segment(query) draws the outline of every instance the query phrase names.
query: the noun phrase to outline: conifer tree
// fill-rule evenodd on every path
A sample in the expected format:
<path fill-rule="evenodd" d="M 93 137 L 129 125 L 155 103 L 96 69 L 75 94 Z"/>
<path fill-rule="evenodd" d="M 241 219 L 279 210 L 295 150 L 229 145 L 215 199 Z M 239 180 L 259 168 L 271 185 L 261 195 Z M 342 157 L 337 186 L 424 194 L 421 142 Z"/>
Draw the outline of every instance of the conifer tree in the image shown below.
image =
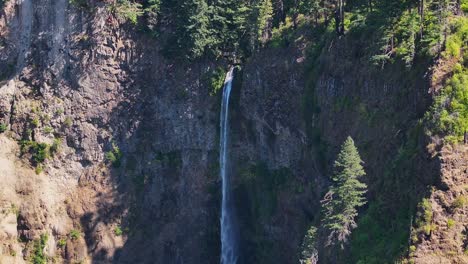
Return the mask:
<path fill-rule="evenodd" d="M 328 234 L 328 245 L 340 245 L 342 249 L 351 232 L 357 225 L 354 218 L 358 215 L 357 208 L 366 203 L 364 195 L 368 187 L 358 179 L 366 174 L 362 165 L 362 161 L 351 137 L 348 137 L 343 144 L 340 152 L 334 164 L 334 174 L 332 178 L 333 183 L 322 204 L 324 211 L 324 217 L 323 222 Z"/>

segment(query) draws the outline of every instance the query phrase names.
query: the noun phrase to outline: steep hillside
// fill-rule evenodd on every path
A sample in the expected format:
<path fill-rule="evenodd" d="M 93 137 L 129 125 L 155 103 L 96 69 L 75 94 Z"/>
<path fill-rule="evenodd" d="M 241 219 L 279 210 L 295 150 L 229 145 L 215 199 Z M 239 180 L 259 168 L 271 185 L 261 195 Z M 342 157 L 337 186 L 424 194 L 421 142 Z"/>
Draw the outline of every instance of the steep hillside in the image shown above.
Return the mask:
<path fill-rule="evenodd" d="M 0 220 L 0 263 L 220 263 L 220 228 L 221 180 L 219 176 L 219 116 L 224 76 L 230 67 L 236 66 L 231 103 L 229 154 L 240 246 L 238 263 L 299 263 L 315 263 L 306 248 L 316 252 L 320 263 L 467 263 L 467 200 L 468 152 L 463 140 L 468 127 L 466 49 L 468 42 L 465 0 L 445 5 L 443 1 L 348 1 L 342 11 L 334 1 L 191 1 L 0 0 Z M 343 248 L 329 244 L 322 206 L 327 189 L 332 185 L 333 165 L 342 143 L 348 136 L 352 137 L 364 163 L 367 203 L 358 209 L 357 226 L 350 234 Z M 314 239 L 307 239 L 308 230 L 317 230 Z"/>

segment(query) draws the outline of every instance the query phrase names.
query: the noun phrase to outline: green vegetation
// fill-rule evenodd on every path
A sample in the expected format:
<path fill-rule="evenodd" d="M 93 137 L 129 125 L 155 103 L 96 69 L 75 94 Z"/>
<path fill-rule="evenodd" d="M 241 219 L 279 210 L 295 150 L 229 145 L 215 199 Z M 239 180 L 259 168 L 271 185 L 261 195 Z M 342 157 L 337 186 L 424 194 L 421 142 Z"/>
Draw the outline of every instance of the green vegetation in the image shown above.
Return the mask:
<path fill-rule="evenodd" d="M 80 236 L 80 231 L 75 229 L 74 229 L 70 231 L 69 235 L 70 239 L 75 240 L 79 238 Z"/>
<path fill-rule="evenodd" d="M 317 243 L 317 228 L 313 226 L 311 227 L 310 227 L 303 241 L 302 246 L 302 250 L 301 255 L 300 264 L 315 264 L 318 258 Z"/>
<path fill-rule="evenodd" d="M 6 124 L 4 123 L 0 123 L 0 133 L 5 133 L 3 132 L 7 131 L 8 128 Z"/>
<path fill-rule="evenodd" d="M 40 239 L 36 240 L 34 243 L 32 255 L 32 263 L 35 264 L 46 264 L 47 262 L 47 258 L 44 253 L 44 249 L 46 245 L 48 239 L 48 235 L 46 234 L 44 234 L 40 236 Z"/>
<path fill-rule="evenodd" d="M 60 150 L 60 146 L 62 145 L 62 139 L 59 138 L 55 138 L 52 145 L 50 147 L 50 151 L 52 155 L 56 153 Z"/>
<path fill-rule="evenodd" d="M 281 168 L 274 170 L 269 169 L 266 163 L 260 162 L 255 164 L 251 164 L 241 169 L 239 173 L 240 178 L 239 183 L 234 190 L 235 203 L 243 206 L 244 210 L 240 212 L 239 220 L 241 221 L 240 225 L 244 227 L 243 231 L 247 238 L 246 244 L 248 244 L 251 251 L 256 253 L 246 257 L 246 263 L 274 263 L 274 255 L 272 253 L 276 245 L 270 241 L 264 227 L 265 225 L 269 225 L 273 217 L 277 212 L 279 200 L 283 192 L 292 193 L 296 190 L 298 184 L 292 172 L 287 168 Z"/>
<path fill-rule="evenodd" d="M 448 219 L 447 222 L 447 227 L 450 229 L 455 226 L 456 223 L 454 219 Z"/>
<path fill-rule="evenodd" d="M 34 117 L 31 122 L 31 124 L 35 127 L 39 127 L 40 123 L 40 121 L 38 117 Z"/>
<path fill-rule="evenodd" d="M 118 146 L 114 143 L 112 143 L 112 150 L 106 153 L 105 157 L 107 161 L 111 163 L 114 168 L 118 168 L 121 166 L 121 162 L 123 155 L 121 151 Z"/>
<path fill-rule="evenodd" d="M 468 204 L 468 200 L 466 196 L 462 195 L 460 196 L 458 196 L 452 204 L 452 207 L 456 209 L 463 208 Z"/>
<path fill-rule="evenodd" d="M 209 88 L 209 92 L 210 96 L 214 96 L 218 94 L 218 93 L 222 88 L 224 84 L 225 74 L 226 76 L 226 72 L 222 67 L 218 67 L 212 70 L 211 70 L 202 77 L 206 83 Z"/>
<path fill-rule="evenodd" d="M 433 212 L 431 204 L 429 200 L 427 199 L 423 199 L 421 203 L 419 205 L 415 224 L 417 233 L 423 233 L 426 235 L 430 235 L 430 233 L 434 230 L 435 226 L 432 222 L 433 214 Z"/>
<path fill-rule="evenodd" d="M 35 141 L 26 140 L 22 140 L 20 143 L 21 151 L 21 155 L 24 155 L 25 153 L 29 153 L 33 156 L 31 158 L 35 165 L 41 164 L 42 163 L 48 158 L 51 156 L 50 147 L 51 146 L 46 143 L 39 143 Z"/>
<path fill-rule="evenodd" d="M 222 0 L 213 1 L 203 0 L 178 0 L 174 1 L 161 1 L 161 15 L 167 17 L 175 26 L 176 33 L 169 38 L 166 47 L 166 54 L 191 60 L 199 58 L 205 55 L 217 58 L 229 53 L 234 53 L 239 57 L 246 57 L 253 53 L 260 47 L 264 45 L 270 36 L 273 24 L 278 24 L 286 19 L 285 14 L 294 9 L 294 15 L 299 13 L 298 3 L 303 1 L 285 1 L 281 3 L 281 7 L 270 0 L 254 0 L 250 1 Z M 309 1 L 304 1 L 301 6 L 305 5 Z M 304 6 L 301 10 L 307 10 Z"/>
<path fill-rule="evenodd" d="M 67 239 L 65 238 L 61 238 L 59 241 L 58 239 L 57 246 L 61 248 L 65 247 L 66 243 L 67 243 Z"/>
<path fill-rule="evenodd" d="M 66 117 L 64 121 L 64 125 L 67 127 L 71 127 L 73 124 L 73 119 L 72 121 L 71 117 Z"/>
<path fill-rule="evenodd" d="M 44 133 L 49 134 L 53 133 L 53 128 L 49 126 L 45 126 L 43 129 Z"/>
<path fill-rule="evenodd" d="M 118 226 L 114 228 L 114 234 L 117 236 L 121 236 L 123 233 L 123 231 L 120 226 Z"/>
<path fill-rule="evenodd" d="M 118 0 L 110 7 L 111 11 L 115 12 L 118 17 L 128 20 L 130 23 L 135 24 L 137 23 L 139 17 L 143 15 L 144 13 L 143 7 L 141 3 L 135 2 L 131 0 Z"/>
<path fill-rule="evenodd" d="M 417 173 L 414 164 L 421 162 L 418 158 L 425 156 L 423 139 L 424 133 L 422 125 L 419 121 L 407 132 L 401 146 L 393 157 L 389 157 L 389 162 L 385 166 L 384 173 L 376 177 L 372 182 L 372 187 L 376 189 L 375 199 L 369 200 L 369 207 L 361 216 L 358 221 L 358 228 L 353 232 L 351 240 L 351 255 L 353 263 L 380 264 L 383 259 L 387 261 L 383 263 L 392 263 L 397 262 L 406 255 L 409 246 L 408 242 L 410 235 L 411 224 L 414 223 L 413 219 L 418 203 L 425 194 L 425 187 L 418 191 L 414 186 L 420 185 L 419 180 L 413 176 Z"/>
<path fill-rule="evenodd" d="M 333 184 L 322 202 L 324 213 L 323 224 L 328 232 L 328 245 L 338 245 L 342 248 L 347 241 L 351 232 L 357 225 L 355 219 L 358 214 L 357 208 L 365 204 L 366 200 L 364 196 L 367 188 L 366 184 L 362 183 L 359 179 L 366 174 L 362 165 L 362 161 L 351 137 L 348 137 L 343 144 L 334 165 Z"/>
<path fill-rule="evenodd" d="M 37 175 L 41 174 L 43 171 L 43 166 L 42 164 L 38 164 L 37 166 L 36 164 L 35 172 Z"/>
<path fill-rule="evenodd" d="M 462 141 L 465 133 L 468 133 L 468 72 L 467 68 L 468 62 L 468 55 L 461 56 L 462 48 L 468 46 L 468 17 L 460 17 L 452 20 L 450 24 L 450 30 L 451 34 L 447 37 L 446 45 L 446 49 L 443 55 L 447 59 L 456 61 L 453 67 L 451 76 L 444 82 L 444 87 L 436 97 L 431 110 L 427 113 L 426 118 L 431 126 L 430 129 L 433 134 L 437 134 L 445 136 L 445 140 L 450 143 L 456 143 Z"/>

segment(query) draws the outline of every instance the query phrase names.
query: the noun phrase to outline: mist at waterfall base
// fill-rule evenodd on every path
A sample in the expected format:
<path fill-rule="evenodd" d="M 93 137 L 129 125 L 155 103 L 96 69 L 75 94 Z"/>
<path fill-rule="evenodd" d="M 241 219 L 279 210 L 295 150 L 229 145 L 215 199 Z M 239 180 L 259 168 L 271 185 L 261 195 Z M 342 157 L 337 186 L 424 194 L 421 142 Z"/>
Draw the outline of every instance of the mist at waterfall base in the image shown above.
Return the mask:
<path fill-rule="evenodd" d="M 238 232 L 235 222 L 235 217 L 229 173 L 228 174 L 229 162 L 228 152 L 229 140 L 229 101 L 232 87 L 234 68 L 231 68 L 229 72 L 227 73 L 224 85 L 221 109 L 220 128 L 220 174 L 222 181 L 222 197 L 221 220 L 221 264 L 233 264 L 237 263 L 238 255 L 237 236 Z"/>

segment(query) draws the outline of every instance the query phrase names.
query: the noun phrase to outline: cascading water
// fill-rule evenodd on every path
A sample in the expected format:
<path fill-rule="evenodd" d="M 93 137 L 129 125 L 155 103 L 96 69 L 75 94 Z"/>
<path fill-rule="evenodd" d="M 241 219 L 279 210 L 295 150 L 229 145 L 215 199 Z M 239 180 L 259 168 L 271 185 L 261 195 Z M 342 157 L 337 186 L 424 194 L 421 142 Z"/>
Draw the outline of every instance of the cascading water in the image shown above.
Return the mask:
<path fill-rule="evenodd" d="M 229 100 L 232 87 L 234 69 L 233 68 L 227 73 L 224 85 L 221 109 L 220 129 L 220 173 L 222 181 L 222 197 L 221 220 L 221 264 L 235 264 L 237 261 L 237 252 L 236 237 L 237 233 L 235 228 L 234 217 L 229 176 L 228 173 L 228 158 L 229 124 Z"/>
<path fill-rule="evenodd" d="M 17 71 L 21 71 L 27 56 L 28 51 L 30 46 L 31 36 L 33 17 L 33 5 L 32 0 L 18 0 L 18 4 L 20 8 L 19 13 L 19 37 L 18 58 L 16 68 Z"/>

